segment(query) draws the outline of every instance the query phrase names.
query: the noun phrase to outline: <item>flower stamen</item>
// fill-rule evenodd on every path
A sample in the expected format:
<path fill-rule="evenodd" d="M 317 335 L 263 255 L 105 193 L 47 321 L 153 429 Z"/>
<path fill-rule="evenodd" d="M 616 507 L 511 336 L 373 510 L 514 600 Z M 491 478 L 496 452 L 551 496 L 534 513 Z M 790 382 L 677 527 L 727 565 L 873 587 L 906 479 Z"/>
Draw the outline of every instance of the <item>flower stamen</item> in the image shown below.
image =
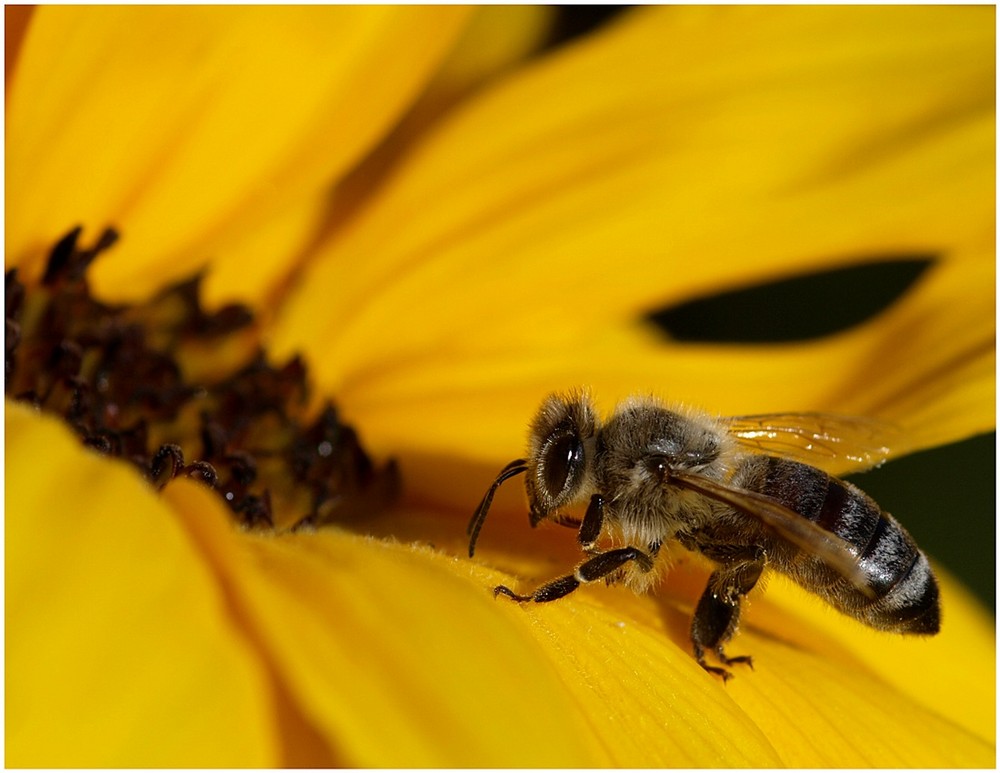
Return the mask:
<path fill-rule="evenodd" d="M 54 246 L 39 286 L 26 289 L 13 268 L 6 274 L 5 390 L 7 395 L 62 417 L 87 446 L 99 452 L 131 461 L 157 490 L 179 476 L 194 478 L 217 491 L 242 525 L 253 528 L 317 526 L 386 504 L 398 490 L 398 472 L 393 461 L 378 468 L 364 451 L 354 430 L 340 422 L 332 403 L 327 402 L 316 415 L 309 415 L 306 364 L 296 356 L 278 368 L 268 363 L 250 310 L 234 303 L 210 314 L 200 306 L 198 277 L 171 286 L 141 304 L 113 306 L 92 298 L 85 273 L 93 260 L 116 243 L 118 235 L 109 228 L 89 250 L 78 246 L 81 229 L 76 228 Z"/>

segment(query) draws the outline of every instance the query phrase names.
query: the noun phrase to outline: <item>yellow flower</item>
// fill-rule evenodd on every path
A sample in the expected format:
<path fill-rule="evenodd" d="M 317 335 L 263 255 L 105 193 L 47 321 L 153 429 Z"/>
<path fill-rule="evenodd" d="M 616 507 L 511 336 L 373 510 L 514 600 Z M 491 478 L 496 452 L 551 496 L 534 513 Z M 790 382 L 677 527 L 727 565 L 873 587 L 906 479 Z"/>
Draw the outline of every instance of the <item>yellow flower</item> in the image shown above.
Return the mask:
<path fill-rule="evenodd" d="M 405 487 L 401 505 L 313 531 L 241 531 L 209 487 L 178 478 L 158 493 L 129 465 L 85 450 L 59 420 L 6 401 L 6 764 L 13 766 L 993 766 L 995 659 L 992 619 L 942 570 L 943 632 L 927 640 L 871 632 L 776 576 L 750 608 L 732 649 L 753 653 L 755 665 L 724 685 L 691 658 L 687 628 L 707 571 L 680 557 L 655 595 L 591 586 L 552 604 L 520 606 L 491 598 L 492 586 L 533 587 L 578 563 L 579 550 L 566 530 L 529 530 L 514 486 L 499 495 L 475 560 L 466 559 L 465 521 L 497 469 L 524 449 L 524 426 L 547 392 L 588 385 L 606 409 L 630 393 L 653 392 L 728 415 L 794 409 L 876 416 L 900 425 L 899 454 L 960 439 L 994 427 L 994 17 L 992 8 L 643 8 L 552 54 L 519 63 L 539 40 L 538 8 L 38 8 L 27 20 L 7 9 L 16 60 L 8 67 L 6 262 L 34 289 L 50 246 L 78 222 L 91 240 L 108 225 L 124 235 L 89 274 L 98 298 L 134 301 L 204 268 L 207 303 L 250 303 L 276 361 L 302 352 L 319 398 L 331 397 L 376 457 L 398 459 Z M 909 294 L 870 322 L 810 343 L 743 346 L 670 342 L 639 321 L 651 310 L 713 292 L 841 265 L 929 253 L 935 261 Z"/>

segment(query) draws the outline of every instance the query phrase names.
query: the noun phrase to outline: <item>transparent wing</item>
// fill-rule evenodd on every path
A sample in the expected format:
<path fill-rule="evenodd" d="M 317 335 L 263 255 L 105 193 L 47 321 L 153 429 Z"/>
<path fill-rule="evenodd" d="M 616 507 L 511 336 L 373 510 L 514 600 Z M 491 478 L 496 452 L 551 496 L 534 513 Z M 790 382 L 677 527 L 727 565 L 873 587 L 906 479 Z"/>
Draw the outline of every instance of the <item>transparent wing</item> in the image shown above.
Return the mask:
<path fill-rule="evenodd" d="M 817 467 L 831 474 L 843 474 L 860 471 L 878 466 L 888 458 L 901 433 L 895 425 L 874 419 L 819 413 L 778 413 L 727 418 L 729 433 L 738 443 L 749 451 L 785 457 Z"/>
<path fill-rule="evenodd" d="M 819 559 L 850 581 L 870 598 L 874 595 L 858 563 L 855 549 L 846 541 L 772 499 L 761 494 L 730 486 L 694 473 L 675 473 L 672 477 L 673 482 L 758 519 L 770 527 L 786 540 Z"/>

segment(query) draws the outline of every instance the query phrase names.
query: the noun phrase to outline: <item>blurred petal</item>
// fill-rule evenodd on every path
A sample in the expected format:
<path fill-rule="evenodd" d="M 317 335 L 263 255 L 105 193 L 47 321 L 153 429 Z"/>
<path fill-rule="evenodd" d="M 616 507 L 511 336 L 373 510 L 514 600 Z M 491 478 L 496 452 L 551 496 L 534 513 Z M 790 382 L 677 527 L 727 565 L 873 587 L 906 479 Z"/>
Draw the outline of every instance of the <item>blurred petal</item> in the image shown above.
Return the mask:
<path fill-rule="evenodd" d="M 272 766 L 278 761 L 270 685 L 254 654 L 227 611 L 227 603 L 199 554 L 171 511 L 127 465 L 102 459 L 82 447 L 59 422 L 8 400 L 6 410 L 6 721 L 6 764 L 15 767 L 93 767 Z"/>
<path fill-rule="evenodd" d="M 652 393 L 668 400 L 700 406 L 723 415 L 816 410 L 884 419 L 899 428 L 887 441 L 896 456 L 988 431 L 995 425 L 995 382 L 994 267 L 990 260 L 966 257 L 937 265 L 906 298 L 871 322 L 825 339 L 799 344 L 748 346 L 671 343 L 644 330 L 631 327 L 588 336 L 574 345 L 551 350 L 540 346 L 454 358 L 445 354 L 401 361 L 344 388 L 339 397 L 347 419 L 363 428 L 366 445 L 380 455 L 392 455 L 400 461 L 410 495 L 420 500 L 444 501 L 462 509 L 477 501 L 499 467 L 523 452 L 527 425 L 546 393 L 586 386 L 593 390 L 600 409 L 607 412 L 628 395 Z"/>
<path fill-rule="evenodd" d="M 142 297 L 170 279 L 190 274 L 209 259 L 241 263 L 244 258 L 227 250 L 230 240 L 294 199 L 317 196 L 375 143 L 418 92 L 458 32 L 466 11 L 460 8 L 342 7 L 223 8 L 189 7 L 41 7 L 34 16 L 24 42 L 8 106 L 7 155 L 7 265 L 22 265 L 29 276 L 37 276 L 46 249 L 78 221 L 95 230 L 113 224 L 129 237 L 95 267 L 93 279 L 100 293 L 117 297 Z M 295 243 L 268 259 L 286 262 Z"/>
<path fill-rule="evenodd" d="M 254 223 L 233 232 L 223 253 L 230 258 L 211 261 L 201 288 L 203 302 L 207 308 L 214 308 L 236 299 L 254 306 L 260 319 L 267 319 L 275 299 L 288 279 L 302 253 L 306 250 L 329 216 L 329 204 L 324 197 L 304 195 L 283 202 Z"/>
<path fill-rule="evenodd" d="M 375 451 L 400 457 L 410 491 L 418 498 L 442 496 L 452 503 L 476 501 L 496 467 L 521 451 L 525 425 L 546 392 L 590 385 L 606 410 L 629 393 L 650 392 L 727 414 L 818 409 L 881 417 L 903 425 L 896 454 L 950 441 L 992 428 L 994 379 L 992 30 L 990 9 L 892 8 L 652 9 L 491 92 L 446 125 L 388 187 L 384 197 L 333 242 L 306 278 L 275 335 L 278 349 L 309 351 L 321 389 L 332 393 Z M 677 345 L 632 324 L 652 304 L 729 287 L 756 278 L 894 255 L 937 254 L 939 264 L 908 297 L 873 322 L 818 342 L 770 346 Z M 692 55 L 667 66 L 694 43 L 738 51 L 739 56 Z M 443 459 L 483 463 L 457 477 Z M 770 130 L 750 131 L 755 120 Z M 615 65 L 617 77 L 599 75 Z"/>
<path fill-rule="evenodd" d="M 317 365 L 316 377 L 327 390 L 364 389 L 372 373 L 435 353 L 442 358 L 539 344 L 576 346 L 592 329 L 633 318 L 661 304 L 755 280 L 890 255 L 928 253 L 946 256 L 990 236 L 994 216 L 993 11 L 987 8 L 869 7 L 739 8 L 642 9 L 603 34 L 541 62 L 474 101 L 429 137 L 365 211 L 319 254 L 275 335 L 280 350 L 304 349 Z"/>
<path fill-rule="evenodd" d="M 466 91 L 470 85 L 480 83 L 511 67 L 539 48 L 551 28 L 555 12 L 552 6 L 526 5 L 477 6 L 461 36 L 428 87 L 429 91 L 436 92 L 438 96 L 453 95 Z"/>
<path fill-rule="evenodd" d="M 377 148 L 355 166 L 350 177 L 352 183 L 359 182 L 367 192 L 381 178 L 376 168 L 392 160 L 384 158 L 389 147 L 393 154 L 401 152 L 412 139 L 409 135 L 423 129 L 451 103 L 469 90 L 517 63 L 540 45 L 551 23 L 553 8 L 541 6 L 484 6 L 477 8 L 451 51 L 426 86 L 425 91 Z M 278 299 L 286 282 L 332 215 L 345 206 L 356 192 L 340 184 L 334 197 L 307 195 L 299 199 L 285 200 L 262 220 L 246 224 L 242 232 L 234 234 L 222 254 L 236 259 L 214 261 L 203 285 L 204 302 L 211 307 L 234 298 L 256 302 L 266 310 L 270 301 Z"/>
<path fill-rule="evenodd" d="M 896 451 L 906 452 L 948 443 L 995 428 L 995 298 L 991 288 L 995 287 L 996 276 L 991 247 L 983 247 L 971 260 L 939 265 L 919 288 L 873 323 L 857 328 L 834 341 L 830 353 L 833 361 L 854 367 L 864 388 L 849 385 L 846 378 L 821 401 L 844 413 L 881 417 L 896 423 L 905 433 Z"/>
<path fill-rule="evenodd" d="M 5 70 L 5 97 L 11 82 L 11 78 L 27 28 L 34 11 L 32 6 L 4 6 Z"/>
<path fill-rule="evenodd" d="M 278 537 L 237 534 L 216 498 L 200 487 L 178 483 L 168 487 L 166 495 L 221 572 L 224 583 L 238 594 L 235 604 L 271 654 L 281 678 L 313 724 L 348 767 L 503 766 L 574 766 L 607 764 L 606 752 L 587 739 L 587 719 L 572 705 L 553 670 L 547 653 L 495 612 L 492 598 L 476 580 L 485 570 L 466 563 L 456 578 L 453 559 L 430 551 L 377 542 L 331 530 Z"/>

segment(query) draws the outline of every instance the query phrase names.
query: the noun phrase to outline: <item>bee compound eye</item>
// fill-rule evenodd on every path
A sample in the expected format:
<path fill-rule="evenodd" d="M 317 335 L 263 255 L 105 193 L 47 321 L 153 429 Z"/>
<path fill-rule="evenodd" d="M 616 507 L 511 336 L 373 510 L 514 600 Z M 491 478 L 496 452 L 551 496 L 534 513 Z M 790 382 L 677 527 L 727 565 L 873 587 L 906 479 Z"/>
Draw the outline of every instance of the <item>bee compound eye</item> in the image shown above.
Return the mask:
<path fill-rule="evenodd" d="M 565 434 L 556 437 L 546 445 L 542 455 L 542 463 L 543 480 L 547 495 L 553 500 L 557 500 L 567 490 L 572 479 L 578 476 L 583 458 L 583 446 L 576 434 Z"/>

